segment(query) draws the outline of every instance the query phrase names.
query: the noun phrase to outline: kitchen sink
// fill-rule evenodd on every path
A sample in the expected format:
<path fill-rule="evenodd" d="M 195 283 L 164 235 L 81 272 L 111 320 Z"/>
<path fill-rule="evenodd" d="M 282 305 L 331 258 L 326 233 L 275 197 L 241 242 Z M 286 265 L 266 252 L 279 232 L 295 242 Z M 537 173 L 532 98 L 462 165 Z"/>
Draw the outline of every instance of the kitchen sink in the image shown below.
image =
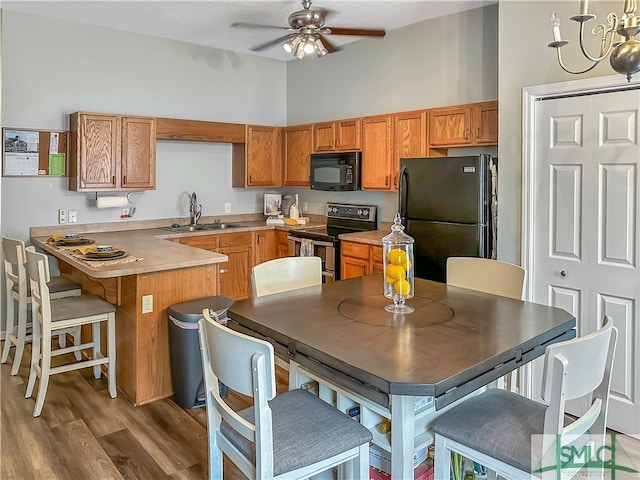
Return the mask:
<path fill-rule="evenodd" d="M 170 231 L 175 232 L 190 232 L 203 231 L 220 230 L 232 228 L 240 228 L 245 226 L 239 224 L 221 223 L 213 223 L 211 224 L 185 225 L 181 225 L 175 224 L 165 228 Z"/>

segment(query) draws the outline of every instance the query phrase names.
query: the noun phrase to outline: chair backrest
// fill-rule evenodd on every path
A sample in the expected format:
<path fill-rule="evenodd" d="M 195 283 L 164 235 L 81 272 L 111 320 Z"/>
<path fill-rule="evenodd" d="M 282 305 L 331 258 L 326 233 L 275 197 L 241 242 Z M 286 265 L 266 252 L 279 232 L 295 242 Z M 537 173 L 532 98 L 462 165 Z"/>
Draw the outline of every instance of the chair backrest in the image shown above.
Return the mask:
<path fill-rule="evenodd" d="M 542 398 L 549 406 L 545 415 L 544 433 L 555 435 L 580 435 L 585 432 L 604 435 L 606 428 L 606 421 L 608 401 L 615 347 L 617 340 L 617 331 L 610 316 L 605 315 L 603 325 L 599 330 L 590 334 L 567 341 L 554 344 L 547 347 L 545 353 L 542 389 Z M 564 417 L 565 402 L 586 395 L 591 395 L 590 408 L 577 420 L 566 426 Z"/>
<path fill-rule="evenodd" d="M 48 284 L 50 280 L 49 260 L 46 254 L 39 253 L 31 249 L 26 249 L 26 262 L 30 285 L 32 301 L 32 311 L 42 319 L 43 325 L 50 322 L 51 318 L 50 301 L 50 294 Z"/>
<path fill-rule="evenodd" d="M 28 294 L 28 288 L 25 264 L 26 260 L 25 255 L 25 245 L 23 241 L 2 236 L 2 244 L 5 266 L 5 273 L 8 299 L 13 285 L 17 285 L 19 294 L 26 297 Z"/>
<path fill-rule="evenodd" d="M 273 399 L 276 394 L 274 351 L 272 345 L 265 341 L 234 331 L 212 319 L 210 311 L 206 308 L 199 323 L 199 330 L 206 394 L 207 415 L 209 428 L 224 436 L 224 431 L 220 429 L 221 420 L 225 422 L 236 432 L 255 444 L 255 466 L 250 458 L 243 457 L 239 464 L 237 455 L 243 455 L 237 451 L 234 461 L 246 474 L 246 469 L 254 471 L 254 476 L 258 478 L 256 472 L 268 470 L 273 477 L 273 439 L 271 411 L 267 402 Z M 238 392 L 254 399 L 254 413 L 255 423 L 251 423 L 233 410 L 219 394 L 219 382 Z M 235 442 L 228 437 L 229 444 Z"/>
<path fill-rule="evenodd" d="M 526 270 L 519 266 L 496 260 L 473 257 L 449 257 L 447 261 L 446 284 L 516 299 L 522 299 Z"/>
<path fill-rule="evenodd" d="M 303 256 L 301 257 L 286 257 L 267 261 L 253 267 L 251 276 L 252 278 L 253 296 L 256 297 L 322 284 L 322 262 L 320 257 L 310 256 Z"/>

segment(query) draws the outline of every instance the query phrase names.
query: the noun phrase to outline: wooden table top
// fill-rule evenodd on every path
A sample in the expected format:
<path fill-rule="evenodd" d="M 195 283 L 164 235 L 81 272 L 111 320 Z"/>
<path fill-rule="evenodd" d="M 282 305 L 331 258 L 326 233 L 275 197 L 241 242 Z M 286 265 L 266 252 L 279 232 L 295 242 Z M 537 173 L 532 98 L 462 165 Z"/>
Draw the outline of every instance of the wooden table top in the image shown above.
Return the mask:
<path fill-rule="evenodd" d="M 383 395 L 434 395 L 437 399 L 455 387 L 459 391 L 448 400 L 441 402 L 440 407 L 501 376 L 522 364 L 543 354 L 547 344 L 574 337 L 575 318 L 565 310 L 488 294 L 421 279 L 415 281 L 415 297 L 406 302 L 416 308 L 415 312 L 401 315 L 386 312 L 383 307 L 393 302 L 382 295 L 383 277 L 377 274 L 237 302 L 229 309 L 229 317 L 243 327 L 273 340 L 288 349 L 291 358 L 302 364 L 319 363 L 322 368 L 364 384 L 363 389 L 374 389 Z"/>

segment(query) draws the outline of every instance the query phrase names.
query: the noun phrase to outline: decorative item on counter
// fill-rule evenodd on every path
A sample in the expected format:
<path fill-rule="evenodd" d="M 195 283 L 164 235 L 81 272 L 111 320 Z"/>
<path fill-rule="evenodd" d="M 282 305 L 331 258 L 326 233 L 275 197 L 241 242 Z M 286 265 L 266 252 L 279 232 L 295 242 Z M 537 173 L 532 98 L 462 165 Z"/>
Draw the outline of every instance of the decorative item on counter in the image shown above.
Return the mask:
<path fill-rule="evenodd" d="M 295 201 L 291 206 L 289 210 L 289 218 L 296 220 L 299 218 L 298 196 L 298 194 L 297 193 L 295 196 Z"/>
<path fill-rule="evenodd" d="M 392 313 L 407 313 L 414 312 L 414 308 L 405 304 L 405 300 L 414 297 L 414 253 L 413 249 L 414 239 L 403 232 L 404 227 L 401 222 L 400 214 L 396 213 L 390 234 L 382 238 L 384 269 L 384 296 L 393 300 L 393 304 L 385 306 L 385 310 Z"/>
<path fill-rule="evenodd" d="M 285 217 L 289 217 L 289 213 L 291 205 L 293 205 L 294 201 L 293 195 L 288 194 L 284 194 L 282 197 L 281 211 L 282 213 Z"/>

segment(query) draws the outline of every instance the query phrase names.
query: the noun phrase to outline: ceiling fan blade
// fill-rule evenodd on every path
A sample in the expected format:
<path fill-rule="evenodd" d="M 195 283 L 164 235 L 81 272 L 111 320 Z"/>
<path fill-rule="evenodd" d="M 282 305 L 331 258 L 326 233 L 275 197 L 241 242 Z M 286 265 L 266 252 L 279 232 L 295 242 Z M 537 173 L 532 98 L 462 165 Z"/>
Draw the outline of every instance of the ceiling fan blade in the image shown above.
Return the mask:
<path fill-rule="evenodd" d="M 280 37 L 267 42 L 257 46 L 250 49 L 252 51 L 259 51 L 264 50 L 277 44 L 282 43 L 288 39 L 289 39 L 290 35 L 286 35 L 281 37 Z"/>
<path fill-rule="evenodd" d="M 337 51 L 342 50 L 338 47 L 337 47 L 330 42 L 326 37 L 320 34 L 318 36 L 321 40 L 325 47 L 327 51 L 327 53 L 333 53 Z"/>
<path fill-rule="evenodd" d="M 350 35 L 365 36 L 380 37 L 384 37 L 386 33 L 385 30 L 367 29 L 341 28 L 333 27 L 327 27 L 331 31 L 329 33 L 335 35 Z"/>
<path fill-rule="evenodd" d="M 271 29 L 288 30 L 291 28 L 289 27 L 274 26 L 250 23 L 236 22 L 231 24 L 231 27 L 244 27 L 248 28 L 267 29 Z"/>

